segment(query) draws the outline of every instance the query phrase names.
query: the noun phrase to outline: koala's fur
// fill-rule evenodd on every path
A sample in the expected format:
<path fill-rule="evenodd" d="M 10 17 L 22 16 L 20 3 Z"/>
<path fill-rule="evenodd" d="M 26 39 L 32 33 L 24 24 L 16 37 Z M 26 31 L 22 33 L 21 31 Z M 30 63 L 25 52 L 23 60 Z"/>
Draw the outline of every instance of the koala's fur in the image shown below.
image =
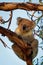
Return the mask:
<path fill-rule="evenodd" d="M 17 34 L 22 37 L 24 41 L 29 43 L 30 44 L 31 44 L 33 51 L 32 59 L 36 57 L 38 50 L 38 41 L 34 38 L 33 31 L 33 30 L 35 26 L 35 22 L 31 21 L 27 19 L 18 17 L 17 20 L 18 27 L 17 28 L 15 31 L 16 33 Z M 25 60 L 25 55 L 22 54 L 24 53 L 22 53 L 20 48 L 16 46 L 18 45 L 14 44 L 12 47 L 15 52 L 18 56 L 24 60 Z M 18 50 L 17 51 L 17 49 L 18 49 Z"/>

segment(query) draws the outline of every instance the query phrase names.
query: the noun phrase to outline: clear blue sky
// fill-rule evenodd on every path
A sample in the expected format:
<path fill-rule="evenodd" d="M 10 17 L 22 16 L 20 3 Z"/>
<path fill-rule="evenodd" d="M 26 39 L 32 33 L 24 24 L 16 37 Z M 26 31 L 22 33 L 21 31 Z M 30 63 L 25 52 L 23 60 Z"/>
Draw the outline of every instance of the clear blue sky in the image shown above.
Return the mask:
<path fill-rule="evenodd" d="M 2 43 L 0 42 L 0 65 L 26 65 L 27 64 L 16 56 L 15 53 L 12 51 L 12 49 L 4 48 Z M 13 18 L 12 18 L 12 22 L 10 28 L 12 31 L 15 31 L 16 26 L 17 27 L 16 23 L 17 23 L 17 20 L 16 19 L 17 19 L 17 17 L 24 17 L 24 18 L 28 18 L 26 11 L 23 10 L 15 10 L 15 11 L 13 11 Z M 0 11 L 0 16 L 3 16 L 3 19 L 5 19 L 5 20 L 8 19 L 10 12 L 3 12 L 3 11 Z M 7 37 L 3 37 L 0 35 L 0 36 L 4 40 L 4 42 L 6 42 L 8 46 L 11 47 L 11 45 L 14 44 L 9 41 Z M 0 0 L 0 2 L 8 2 L 9 1 L 9 2 L 12 2 L 15 1 L 15 2 L 20 2 L 20 1 L 23 2 L 23 0 L 13 0 L 11 1 L 11 0 Z M 0 26 L 6 27 L 7 28 L 7 24 L 3 24 L 2 25 L 0 24 Z M 41 48 L 40 50 L 39 53 L 41 53 L 42 54 Z M 36 0 L 35 1 L 33 0 L 33 2 L 35 2 L 36 3 Z M 40 56 L 40 54 L 38 54 L 38 57 Z M 37 0 L 38 3 L 38 0 Z M 39 38 L 38 39 L 39 40 Z M 40 42 L 42 42 L 40 41 Z M 25 0 L 26 1 L 26 0 Z M 28 1 L 28 0 L 27 0 Z M 41 39 L 40 39 L 41 40 Z"/>

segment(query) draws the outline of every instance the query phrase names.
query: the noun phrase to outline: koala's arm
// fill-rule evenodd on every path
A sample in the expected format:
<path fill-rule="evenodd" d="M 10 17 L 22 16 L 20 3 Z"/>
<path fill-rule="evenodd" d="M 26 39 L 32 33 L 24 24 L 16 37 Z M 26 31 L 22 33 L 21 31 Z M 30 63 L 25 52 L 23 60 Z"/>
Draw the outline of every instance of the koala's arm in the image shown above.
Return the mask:
<path fill-rule="evenodd" d="M 38 40 L 36 39 L 34 39 L 31 45 L 32 45 L 33 51 L 33 56 L 31 57 L 35 58 L 38 52 Z"/>

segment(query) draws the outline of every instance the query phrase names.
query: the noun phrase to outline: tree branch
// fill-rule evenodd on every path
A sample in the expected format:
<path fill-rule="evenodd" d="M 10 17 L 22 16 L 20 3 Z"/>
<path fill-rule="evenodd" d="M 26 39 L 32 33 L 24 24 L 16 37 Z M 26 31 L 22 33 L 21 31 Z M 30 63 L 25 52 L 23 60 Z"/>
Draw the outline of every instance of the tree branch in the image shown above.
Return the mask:
<path fill-rule="evenodd" d="M 28 62 L 27 65 L 32 65 L 32 59 L 31 61 L 32 57 L 32 49 L 31 45 L 27 44 L 25 41 L 24 42 L 22 38 L 20 39 L 17 34 L 11 31 L 0 26 L 0 34 L 3 34 L 9 38 L 9 40 L 13 42 L 14 44 L 15 42 L 17 46 L 21 48 L 19 49 L 22 49 L 22 53 L 23 51 L 25 56 L 26 56 L 26 60 L 24 61 Z M 28 52 L 28 53 L 27 54 L 27 52 Z M 30 58 L 30 56 L 31 56 L 31 57 Z M 29 63 L 29 61 L 30 61 L 30 62 Z"/>
<path fill-rule="evenodd" d="M 4 3 L 0 3 L 0 10 L 7 11 L 16 10 L 14 9 L 18 9 L 29 10 L 27 11 L 31 10 L 38 11 L 43 11 L 43 5 L 31 3 L 26 2 L 28 3 L 14 3 L 8 2 L 10 3 L 6 2 L 2 2 Z"/>
<path fill-rule="evenodd" d="M 27 48 L 27 44 L 24 42 L 22 38 L 20 39 L 18 35 L 16 33 L 4 28 L 0 26 L 0 34 L 2 34 L 8 37 L 11 42 L 15 43 L 16 41 L 17 45 L 18 45 L 23 48 Z"/>

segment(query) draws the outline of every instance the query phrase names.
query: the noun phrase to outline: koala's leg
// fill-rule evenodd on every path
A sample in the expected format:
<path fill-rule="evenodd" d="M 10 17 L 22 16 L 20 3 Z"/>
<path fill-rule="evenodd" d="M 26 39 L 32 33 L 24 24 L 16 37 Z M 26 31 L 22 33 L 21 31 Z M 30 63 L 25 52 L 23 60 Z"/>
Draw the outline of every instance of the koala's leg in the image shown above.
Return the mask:
<path fill-rule="evenodd" d="M 12 47 L 13 50 L 18 57 L 25 61 L 26 57 L 22 50 L 17 44 L 13 44 Z"/>
<path fill-rule="evenodd" d="M 33 58 L 35 58 L 38 52 L 38 40 L 34 39 L 34 40 L 31 45 L 32 45 L 33 51 Z"/>

